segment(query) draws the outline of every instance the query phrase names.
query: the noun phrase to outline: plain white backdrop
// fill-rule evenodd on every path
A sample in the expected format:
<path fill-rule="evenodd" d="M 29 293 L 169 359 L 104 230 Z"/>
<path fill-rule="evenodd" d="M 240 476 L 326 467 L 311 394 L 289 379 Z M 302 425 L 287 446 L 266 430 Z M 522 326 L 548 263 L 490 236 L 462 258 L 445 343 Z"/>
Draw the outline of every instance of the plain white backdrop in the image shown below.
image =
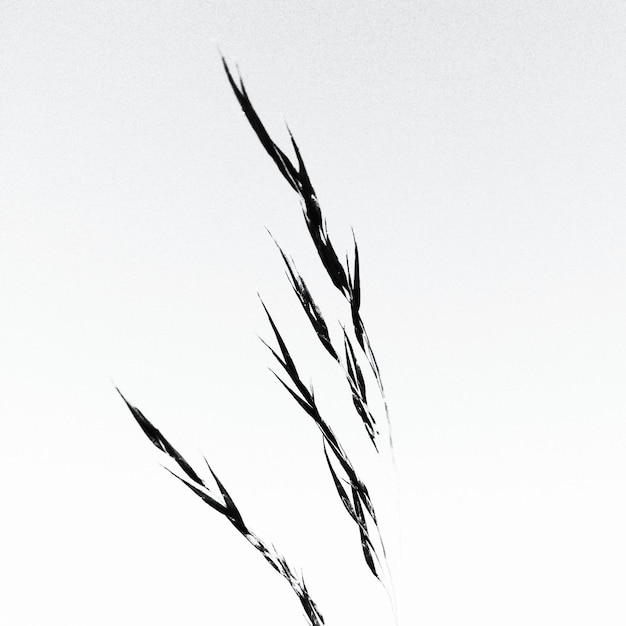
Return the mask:
<path fill-rule="evenodd" d="M 221 68 L 218 49 L 239 66 L 254 103 L 279 144 L 287 149 L 286 120 L 299 141 L 339 251 L 349 248 L 354 227 L 362 253 L 363 312 L 385 380 L 395 431 L 402 501 L 402 543 L 394 546 L 401 626 L 625 624 L 626 350 L 626 120 L 626 4 L 619 1 L 459 1 L 367 2 L 35 1 L 0 2 L 0 587 L 0 621 L 10 626 L 136 624 L 305 624 L 289 588 L 229 525 L 159 468 L 160 459 L 113 390 L 114 383 L 187 455 L 206 454 L 253 527 L 301 567 L 328 624 L 391 624 L 384 596 L 365 569 L 353 530 L 331 488 L 315 428 L 272 379 L 269 355 L 256 336 L 271 337 L 255 293 L 262 292 L 309 376 L 320 385 L 334 424 L 356 450 L 364 441 L 303 320 L 265 226 L 292 255 L 315 292 L 327 293 L 294 195 L 261 148 L 238 108 Z M 391 523 L 394 518 L 383 481 L 378 486 Z M 376 462 L 365 454 L 360 459 L 376 481 Z"/>

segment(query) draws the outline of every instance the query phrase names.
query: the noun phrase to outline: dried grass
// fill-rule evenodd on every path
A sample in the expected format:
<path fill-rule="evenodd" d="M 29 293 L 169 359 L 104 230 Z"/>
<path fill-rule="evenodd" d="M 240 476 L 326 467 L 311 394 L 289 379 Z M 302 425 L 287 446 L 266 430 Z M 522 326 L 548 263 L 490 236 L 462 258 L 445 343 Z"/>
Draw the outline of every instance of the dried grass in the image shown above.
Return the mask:
<path fill-rule="evenodd" d="M 318 256 L 331 283 L 341 294 L 349 306 L 348 324 L 340 324 L 340 339 L 333 340 L 329 325 L 291 257 L 275 242 L 285 265 L 287 277 L 311 327 L 324 350 L 340 367 L 341 375 L 345 378 L 355 411 L 377 455 L 381 449 L 381 425 L 370 405 L 366 380 L 361 361 L 365 360 L 374 379 L 382 402 L 387 438 L 385 446 L 393 463 L 393 447 L 389 417 L 381 374 L 361 314 L 361 279 L 358 247 L 353 233 L 354 246 L 352 264 L 346 255 L 345 264 L 341 262 L 330 238 L 324 217 L 297 143 L 289 130 L 296 163 L 292 162 L 270 137 L 254 108 L 241 78 L 236 82 L 226 61 L 222 58 L 223 66 L 230 85 L 251 127 L 283 177 L 299 197 L 307 229 Z M 278 348 L 262 340 L 280 367 L 280 373 L 271 370 L 282 386 L 314 423 L 322 435 L 322 447 L 333 485 L 344 508 L 355 525 L 365 564 L 374 577 L 381 582 L 390 597 L 396 621 L 395 595 L 382 535 L 373 501 L 367 488 L 327 420 L 320 412 L 312 385 L 305 385 L 298 371 L 295 360 L 265 303 L 260 300 Z M 303 576 L 297 574 L 273 545 L 269 545 L 249 529 L 228 491 L 205 459 L 208 470 L 217 488 L 217 494 L 137 407 L 133 406 L 118 390 L 126 405 L 149 440 L 178 466 L 179 472 L 169 471 L 208 505 L 227 519 L 231 524 L 289 584 L 299 600 L 309 624 L 313 626 L 324 624 L 324 619 L 305 585 Z"/>

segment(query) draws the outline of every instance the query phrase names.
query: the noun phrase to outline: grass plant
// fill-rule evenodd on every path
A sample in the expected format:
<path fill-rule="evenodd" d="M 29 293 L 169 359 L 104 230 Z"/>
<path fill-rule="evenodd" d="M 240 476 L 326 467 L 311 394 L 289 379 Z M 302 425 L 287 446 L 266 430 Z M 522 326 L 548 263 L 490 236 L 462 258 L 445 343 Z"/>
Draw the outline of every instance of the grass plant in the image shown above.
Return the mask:
<path fill-rule="evenodd" d="M 222 58 L 225 74 L 235 96 L 251 127 L 283 177 L 298 196 L 309 235 L 318 257 L 332 286 L 340 293 L 348 305 L 347 322 L 336 321 L 338 327 L 333 331 L 291 257 L 275 242 L 286 269 L 288 281 L 304 312 L 306 320 L 326 353 L 338 367 L 337 372 L 345 381 L 356 415 L 377 455 L 385 452 L 395 470 L 390 420 L 381 374 L 361 313 L 361 278 L 358 246 L 353 232 L 352 260 L 341 261 L 330 238 L 325 219 L 298 146 L 292 134 L 288 131 L 295 158 L 293 162 L 272 140 L 251 102 L 242 79 L 235 79 L 226 61 Z M 305 385 L 286 340 L 265 303 L 260 301 L 273 335 L 274 348 L 269 341 L 262 340 L 279 367 L 271 370 L 279 383 L 313 422 L 321 434 L 321 446 L 335 491 L 353 524 L 366 567 L 383 586 L 389 596 L 396 622 L 397 615 L 393 583 L 382 533 L 373 498 L 347 452 L 319 407 L 312 384 Z M 175 470 L 166 469 L 204 502 L 228 520 L 231 524 L 289 584 L 299 601 L 309 624 L 315 626 L 324 624 L 323 616 L 310 594 L 303 579 L 273 545 L 266 542 L 249 529 L 229 492 L 205 459 L 206 466 L 215 488 L 195 470 L 138 408 L 129 402 L 118 390 L 127 407 L 148 439 L 176 464 Z M 374 389 L 380 399 L 378 412 L 373 408 L 371 382 L 368 377 L 374 380 Z"/>

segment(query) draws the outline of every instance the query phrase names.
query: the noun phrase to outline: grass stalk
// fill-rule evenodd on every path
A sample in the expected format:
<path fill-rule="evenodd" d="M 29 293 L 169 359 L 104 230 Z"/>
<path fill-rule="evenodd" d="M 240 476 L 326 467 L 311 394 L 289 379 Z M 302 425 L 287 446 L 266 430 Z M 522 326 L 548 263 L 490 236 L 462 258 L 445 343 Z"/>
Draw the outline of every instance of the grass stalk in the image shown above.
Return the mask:
<path fill-rule="evenodd" d="M 355 411 L 377 455 L 384 449 L 389 453 L 395 477 L 394 487 L 397 501 L 397 477 L 389 412 L 380 370 L 361 315 L 361 277 L 359 251 L 354 233 L 352 263 L 346 254 L 345 263 L 341 261 L 330 238 L 325 219 L 298 146 L 292 134 L 288 131 L 295 158 L 293 162 L 272 140 L 251 103 L 242 79 L 235 80 L 226 61 L 221 57 L 226 77 L 251 127 L 283 177 L 298 196 L 308 232 L 326 275 L 348 304 L 349 316 L 347 324 L 339 321 L 340 339 L 333 339 L 331 327 L 291 257 L 274 241 L 285 265 L 287 279 L 324 351 L 339 365 Z M 397 610 L 393 580 L 380 526 L 372 497 L 345 449 L 317 404 L 313 384 L 305 385 L 299 373 L 295 359 L 267 306 L 259 297 L 272 333 L 276 347 L 261 339 L 280 367 L 278 372 L 269 368 L 280 384 L 314 423 L 322 437 L 322 448 L 332 483 L 342 505 L 355 527 L 364 561 L 369 571 L 382 585 L 390 599 L 396 624 Z M 132 404 L 118 391 L 125 404 L 148 439 L 177 466 L 176 471 L 165 468 L 205 503 L 224 517 L 264 558 L 289 584 L 299 601 L 310 626 L 322 626 L 325 620 L 306 587 L 303 575 L 299 575 L 273 545 L 268 544 L 249 529 L 233 499 L 205 458 L 205 463 L 217 491 L 213 489 L 136 406 Z M 383 409 L 387 440 L 382 447 L 380 421 L 373 410 L 364 368 L 365 363 L 376 383 Z"/>

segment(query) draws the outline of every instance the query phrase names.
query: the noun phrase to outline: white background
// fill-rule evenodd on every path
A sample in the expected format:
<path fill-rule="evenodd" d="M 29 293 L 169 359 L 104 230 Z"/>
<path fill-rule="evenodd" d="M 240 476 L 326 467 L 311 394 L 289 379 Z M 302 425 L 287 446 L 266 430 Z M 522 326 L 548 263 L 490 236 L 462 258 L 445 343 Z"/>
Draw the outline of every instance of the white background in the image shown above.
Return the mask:
<path fill-rule="evenodd" d="M 261 291 L 308 376 L 332 391 L 332 369 L 311 337 L 265 226 L 294 257 L 315 293 L 327 293 L 296 200 L 243 119 L 220 66 L 218 48 L 242 70 L 250 95 L 277 141 L 287 150 L 286 119 L 300 143 L 338 250 L 349 248 L 353 225 L 362 251 L 363 313 L 383 372 L 395 430 L 402 503 L 400 560 L 391 499 L 379 484 L 394 555 L 402 626 L 624 624 L 626 572 L 626 398 L 626 217 L 626 3 L 617 1 L 211 2 L 138 1 L 36 2 L 0 2 L 0 589 L 0 623 L 11 625 L 305 624 L 289 588 L 230 526 L 160 468 L 158 456 L 114 391 L 113 382 L 190 458 L 206 453 L 251 525 L 302 570 L 328 624 L 391 624 L 384 595 L 365 570 L 353 530 L 332 490 L 315 428 L 266 371 L 272 360 L 255 335 L 271 338 L 255 292 Z M 355 450 L 364 442 L 339 388 L 328 402 L 330 419 Z M 380 468 L 366 452 L 359 459 L 375 479 Z"/>

